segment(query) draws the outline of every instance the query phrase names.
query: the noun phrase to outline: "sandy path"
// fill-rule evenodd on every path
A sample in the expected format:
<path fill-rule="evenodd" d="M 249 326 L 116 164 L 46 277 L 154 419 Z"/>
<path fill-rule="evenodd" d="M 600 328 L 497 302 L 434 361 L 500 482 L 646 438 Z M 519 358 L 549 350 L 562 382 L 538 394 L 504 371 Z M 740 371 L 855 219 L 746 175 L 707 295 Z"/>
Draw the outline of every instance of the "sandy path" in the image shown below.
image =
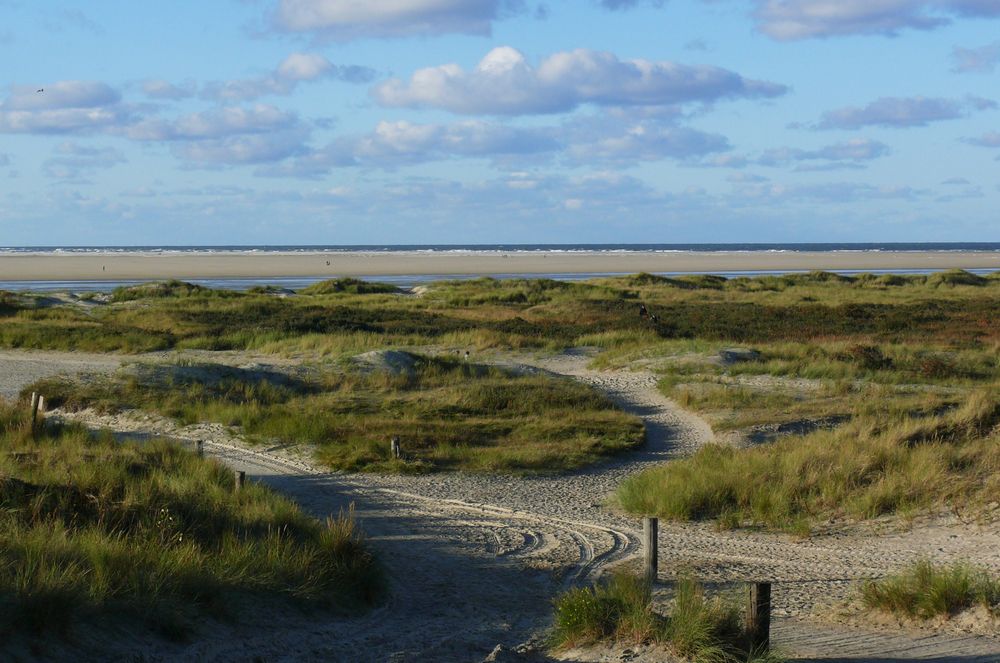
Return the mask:
<path fill-rule="evenodd" d="M 637 553 L 636 520 L 607 510 L 605 500 L 623 478 L 650 465 L 688 453 L 712 437 L 709 427 L 656 392 L 654 376 L 644 373 L 588 371 L 585 357 L 568 354 L 538 363 L 542 368 L 573 376 L 606 390 L 627 409 L 643 417 L 648 429 L 646 448 L 580 472 L 560 476 L 520 479 L 456 474 L 413 477 L 332 475 L 319 471 L 287 449 L 247 450 L 232 433 L 217 425 L 204 424 L 182 429 L 159 417 L 130 413 L 88 422 L 123 431 L 169 434 L 184 438 L 210 440 L 209 452 L 288 493 L 319 516 L 355 502 L 359 519 L 385 557 L 393 578 L 393 595 L 388 605 L 362 620 L 301 625 L 301 618 L 266 616 L 258 626 L 216 630 L 188 649 L 163 650 L 159 655 L 224 660 L 246 651 L 258 652 L 270 661 L 322 656 L 332 660 L 478 660 L 499 641 L 511 645 L 540 636 L 549 620 L 551 595 L 568 582 L 592 575 Z M 857 531 L 799 541 L 784 536 L 745 532 L 717 532 L 707 525 L 660 523 L 661 574 L 685 566 L 710 581 L 775 580 L 776 640 L 808 655 L 842 656 L 836 660 L 864 661 L 877 654 L 893 654 L 889 660 L 910 660 L 951 652 L 955 661 L 1000 660 L 1000 640 L 933 635 L 913 636 L 860 632 L 797 620 L 820 604 L 846 597 L 853 579 L 883 575 L 916 558 L 967 559 L 1000 570 L 1000 534 L 997 529 L 952 522 L 892 533 Z"/>
<path fill-rule="evenodd" d="M 25 386 L 41 379 L 61 374 L 97 373 L 113 371 L 123 362 L 119 357 L 112 355 L 65 352 L 39 352 L 0 350 L 0 398 L 16 399 L 20 390 Z"/>

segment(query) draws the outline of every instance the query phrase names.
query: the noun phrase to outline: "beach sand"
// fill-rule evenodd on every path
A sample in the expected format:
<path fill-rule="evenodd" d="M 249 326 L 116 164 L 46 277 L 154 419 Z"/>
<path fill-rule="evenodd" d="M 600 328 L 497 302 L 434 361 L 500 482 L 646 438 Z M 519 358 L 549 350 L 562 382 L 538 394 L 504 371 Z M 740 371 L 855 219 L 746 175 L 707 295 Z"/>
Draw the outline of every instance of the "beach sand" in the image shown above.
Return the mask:
<path fill-rule="evenodd" d="M 190 279 L 422 275 L 558 274 L 586 273 L 792 271 L 809 270 L 1000 269 L 1000 252 L 693 252 L 671 253 L 641 252 L 619 253 L 597 252 L 444 253 L 398 252 L 316 252 L 302 253 L 142 254 L 138 253 L 78 254 L 0 254 L 0 280 L 81 280 Z"/>

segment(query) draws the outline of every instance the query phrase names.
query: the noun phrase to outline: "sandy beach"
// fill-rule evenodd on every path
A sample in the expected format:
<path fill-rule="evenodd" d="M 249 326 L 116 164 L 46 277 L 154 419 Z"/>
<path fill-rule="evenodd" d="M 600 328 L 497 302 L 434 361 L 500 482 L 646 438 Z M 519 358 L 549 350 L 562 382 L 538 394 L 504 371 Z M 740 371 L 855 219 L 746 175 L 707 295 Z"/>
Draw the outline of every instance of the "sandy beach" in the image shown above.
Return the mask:
<path fill-rule="evenodd" d="M 791 271 L 814 270 L 1000 269 L 1000 252 L 851 252 L 639 252 L 619 253 L 597 252 L 476 252 L 405 252 L 353 253 L 319 251 L 291 253 L 209 253 L 145 254 L 138 253 L 76 254 L 0 254 L 0 280 L 85 280 L 233 278 L 426 275 L 557 274 L 584 273 Z"/>

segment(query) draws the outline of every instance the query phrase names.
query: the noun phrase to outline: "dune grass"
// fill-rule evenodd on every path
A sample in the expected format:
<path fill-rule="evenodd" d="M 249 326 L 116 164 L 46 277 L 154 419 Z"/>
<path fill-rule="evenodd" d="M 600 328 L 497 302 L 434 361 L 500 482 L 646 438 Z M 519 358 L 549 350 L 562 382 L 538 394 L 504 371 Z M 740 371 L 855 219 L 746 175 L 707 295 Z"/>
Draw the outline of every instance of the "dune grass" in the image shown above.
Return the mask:
<path fill-rule="evenodd" d="M 844 426 L 745 450 L 715 445 L 703 448 L 692 457 L 644 472 L 623 482 L 616 496 L 626 511 L 680 520 L 716 520 L 723 526 L 757 525 L 805 534 L 815 522 L 832 518 L 870 518 L 893 513 L 908 513 L 933 507 L 972 508 L 1000 492 L 1000 403 L 996 389 L 973 393 L 958 407 L 942 413 L 913 417 L 907 411 L 881 410 L 878 403 L 869 403 Z"/>
<path fill-rule="evenodd" d="M 232 472 L 166 441 L 134 443 L 92 436 L 81 428 L 45 426 L 33 437 L 23 409 L 0 404 L 0 610 L 0 632 L 9 635 L 69 634 L 76 624 L 121 619 L 173 639 L 190 636 L 204 618 L 234 619 L 233 607 L 249 601 L 278 610 L 297 606 L 355 614 L 377 602 L 382 590 L 381 571 L 349 514 L 321 522 L 305 515 L 290 501 L 253 482 L 234 494 Z"/>
<path fill-rule="evenodd" d="M 1000 617 L 1000 579 L 992 575 L 988 570 L 961 563 L 946 565 L 936 565 L 928 560 L 922 560 L 913 564 L 895 576 L 866 583 L 862 588 L 861 598 L 867 608 L 905 617 L 925 620 L 941 616 L 952 616 L 975 606 L 980 606 L 992 612 L 994 616 Z"/>
<path fill-rule="evenodd" d="M 555 599 L 555 623 L 551 640 L 557 650 L 606 642 L 629 644 L 657 643 L 666 646 L 676 654 L 692 661 L 704 663 L 768 663 L 782 660 L 776 653 L 748 652 L 748 639 L 742 628 L 740 608 L 733 602 L 723 598 L 707 599 L 701 585 L 689 578 L 682 578 L 676 584 L 670 611 L 662 615 L 653 609 L 651 589 L 649 583 L 629 574 L 620 572 L 594 587 L 573 588 Z"/>
<path fill-rule="evenodd" d="M 383 370 L 365 371 L 355 368 L 315 375 L 307 380 L 216 366 L 162 366 L 110 381 L 91 381 L 83 385 L 67 380 L 50 380 L 28 388 L 44 393 L 53 407 L 114 409 L 127 406 L 156 411 L 186 423 L 213 421 L 240 427 L 251 439 L 314 445 L 317 459 L 331 468 L 352 471 L 416 472 L 457 469 L 472 471 L 532 472 L 556 471 L 579 467 L 642 443 L 644 435 L 641 421 L 618 410 L 603 393 L 577 382 L 543 375 L 519 375 L 494 367 L 414 355 L 413 371 L 396 374 Z M 405 454 L 402 461 L 389 457 L 389 438 L 399 436 Z"/>
<path fill-rule="evenodd" d="M 368 334 L 387 338 L 387 345 L 412 346 L 471 341 L 478 347 L 558 349 L 593 340 L 618 356 L 646 353 L 660 343 L 687 340 L 762 343 L 865 338 L 867 343 L 925 343 L 944 346 L 984 346 L 1000 342 L 1000 331 L 990 322 L 1000 317 L 1000 278 L 982 277 L 959 271 L 917 277 L 838 276 L 822 273 L 735 279 L 704 276 L 670 278 L 640 275 L 578 283 L 528 279 L 455 281 L 432 284 L 422 296 L 402 296 L 390 285 L 340 278 L 303 289 L 297 297 L 279 298 L 265 291 L 243 293 L 206 288 L 178 281 L 140 285 L 116 290 L 111 304 L 82 310 L 68 305 L 45 308 L 28 298 L 8 295 L 0 305 L 0 347 L 133 352 L 177 348 L 229 350 L 256 349 L 285 353 L 301 352 L 300 338 L 317 335 Z M 658 318 L 655 323 L 637 315 L 640 301 Z"/>

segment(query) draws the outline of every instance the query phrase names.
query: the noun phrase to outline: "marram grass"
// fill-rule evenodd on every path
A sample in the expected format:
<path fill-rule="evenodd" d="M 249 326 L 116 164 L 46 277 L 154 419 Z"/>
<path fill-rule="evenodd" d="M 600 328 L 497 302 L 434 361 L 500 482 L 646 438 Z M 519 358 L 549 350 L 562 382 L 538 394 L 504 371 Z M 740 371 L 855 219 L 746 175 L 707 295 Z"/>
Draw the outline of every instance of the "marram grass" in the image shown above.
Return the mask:
<path fill-rule="evenodd" d="M 276 610 L 313 606 L 343 613 L 361 612 L 378 600 L 382 590 L 381 571 L 349 513 L 322 522 L 304 515 L 294 503 L 253 482 L 234 494 L 232 473 L 216 462 L 203 459 L 169 442 L 119 443 L 107 436 L 96 439 L 80 428 L 46 426 L 34 441 L 21 409 L 0 405 L 0 623 L 0 633 L 11 634 L 65 633 L 82 621 L 121 619 L 170 637 L 186 637 L 204 617 L 232 618 L 231 607 L 250 599 Z"/>

